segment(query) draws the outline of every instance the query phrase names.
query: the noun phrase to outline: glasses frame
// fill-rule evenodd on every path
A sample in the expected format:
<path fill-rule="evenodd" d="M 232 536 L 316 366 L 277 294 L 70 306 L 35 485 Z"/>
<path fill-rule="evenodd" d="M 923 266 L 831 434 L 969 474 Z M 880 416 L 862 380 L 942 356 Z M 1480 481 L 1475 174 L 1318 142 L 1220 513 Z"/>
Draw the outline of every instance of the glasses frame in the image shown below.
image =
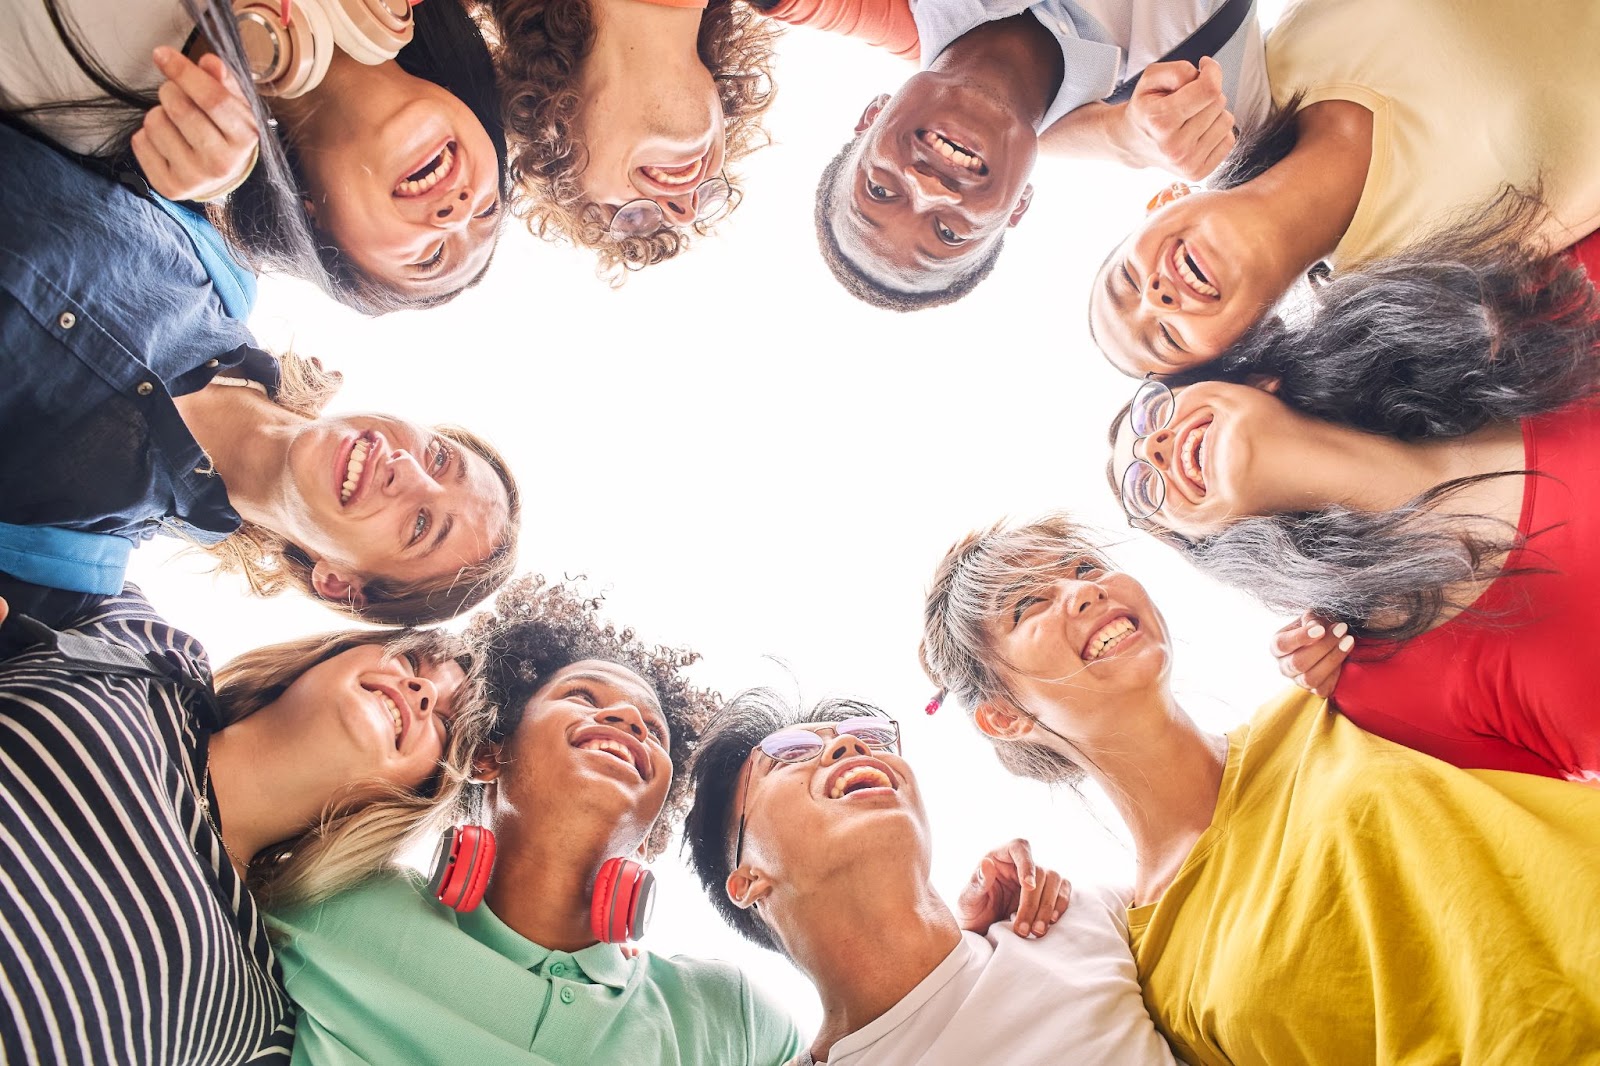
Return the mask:
<path fill-rule="evenodd" d="M 676 228 L 655 199 L 642 197 L 627 202 L 617 208 L 607 228 L 607 235 L 614 240 L 651 237 L 666 228 Z M 719 220 L 731 208 L 733 193 L 731 183 L 720 173 L 698 184 L 693 191 L 696 208 L 694 219 L 679 225 L 706 224 Z M 616 230 L 616 220 L 635 205 L 650 205 L 655 211 L 658 220 L 655 226 L 645 233 L 627 233 Z M 708 210 L 701 207 L 702 194 L 707 186 L 722 186 L 725 195 L 718 205 Z"/>
<path fill-rule="evenodd" d="M 867 720 L 885 722 L 893 728 L 894 738 L 886 745 L 866 744 L 869 749 L 875 751 L 886 751 L 898 755 L 902 754 L 902 734 L 898 720 L 886 715 L 857 715 L 837 721 L 797 723 L 767 735 L 751 751 L 751 757 L 746 761 L 744 791 L 742 798 L 733 861 L 730 870 L 737 871 L 741 863 L 743 842 L 745 833 L 748 796 L 756 754 L 764 755 L 776 765 L 795 765 L 819 758 L 828 746 L 825 742 L 811 755 L 793 759 L 780 759 L 765 751 L 762 745 L 771 737 L 783 732 L 805 726 L 823 726 L 832 728 L 835 740 L 840 734 L 837 727 L 854 721 Z"/>
<path fill-rule="evenodd" d="M 1136 454 L 1132 461 L 1123 471 L 1119 481 L 1119 502 L 1130 521 L 1144 521 L 1159 513 L 1165 502 L 1166 490 L 1165 480 L 1155 466 Z M 1128 409 L 1127 419 L 1130 432 L 1134 430 L 1133 413 L 1139 406 L 1142 397 L 1151 394 L 1165 397 L 1167 414 L 1160 424 L 1149 428 L 1143 433 L 1136 433 L 1130 442 L 1130 449 L 1140 441 L 1161 431 L 1171 425 L 1176 412 L 1176 400 L 1171 388 L 1161 381 L 1151 377 L 1141 382 Z M 1160 490 L 1158 499 L 1154 507 L 1142 513 L 1129 505 L 1128 494 L 1129 475 L 1142 467 L 1149 470 Z"/>

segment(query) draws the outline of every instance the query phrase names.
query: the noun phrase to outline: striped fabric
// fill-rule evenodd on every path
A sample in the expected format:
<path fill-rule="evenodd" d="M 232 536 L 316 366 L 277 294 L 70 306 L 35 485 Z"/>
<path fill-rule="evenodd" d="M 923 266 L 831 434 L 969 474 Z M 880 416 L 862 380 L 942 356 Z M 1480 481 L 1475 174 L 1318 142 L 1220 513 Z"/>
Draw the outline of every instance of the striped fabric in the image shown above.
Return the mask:
<path fill-rule="evenodd" d="M 42 651 L 0 662 L 0 1063 L 159 1064 L 163 1066 L 287 1062 L 293 1023 L 276 962 L 254 901 L 237 877 L 199 803 L 199 736 L 193 697 L 168 682 L 89 675 Z M 132 587 L 75 624 L 76 631 L 182 662 L 190 671 L 210 671 L 202 646 L 158 617 Z"/>

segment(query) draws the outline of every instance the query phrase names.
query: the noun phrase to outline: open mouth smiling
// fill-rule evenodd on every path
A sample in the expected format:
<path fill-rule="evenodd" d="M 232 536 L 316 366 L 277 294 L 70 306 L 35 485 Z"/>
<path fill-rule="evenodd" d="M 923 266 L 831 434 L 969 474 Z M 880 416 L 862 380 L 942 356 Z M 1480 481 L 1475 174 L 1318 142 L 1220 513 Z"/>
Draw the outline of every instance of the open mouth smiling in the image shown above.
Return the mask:
<path fill-rule="evenodd" d="M 1113 654 L 1139 632 L 1139 625 L 1136 619 L 1126 614 L 1118 614 L 1108 620 L 1093 632 L 1081 650 L 1080 657 L 1084 662 L 1091 662 Z"/>
<path fill-rule="evenodd" d="M 378 435 L 369 429 L 353 439 L 336 462 L 335 473 L 338 500 L 341 507 L 346 507 L 363 496 L 373 478 L 377 465 L 373 460 L 379 443 Z"/>
<path fill-rule="evenodd" d="M 426 195 L 439 185 L 454 176 L 460 160 L 460 148 L 454 139 L 448 141 L 432 156 L 398 182 L 394 187 L 393 195 L 402 198 L 412 198 Z"/>
<path fill-rule="evenodd" d="M 642 745 L 635 739 L 623 731 L 603 726 L 595 726 L 580 731 L 572 740 L 572 746 L 578 750 L 592 752 L 609 759 L 614 759 L 628 765 L 642 781 L 648 781 L 652 777 L 653 765 Z"/>
<path fill-rule="evenodd" d="M 919 142 L 957 169 L 979 177 L 988 175 L 988 168 L 977 151 L 955 140 L 940 132 L 929 129 L 918 129 L 915 134 Z"/>
<path fill-rule="evenodd" d="M 1176 443 L 1180 472 L 1194 495 L 1202 499 L 1208 492 L 1205 474 L 1206 454 L 1206 440 L 1212 420 L 1206 419 L 1182 432 Z"/>
<path fill-rule="evenodd" d="M 1215 301 L 1220 299 L 1220 291 L 1214 286 L 1196 258 L 1193 251 L 1183 239 L 1177 239 L 1174 243 L 1170 256 L 1171 273 L 1197 298 L 1207 301 Z"/>
<path fill-rule="evenodd" d="M 856 796 L 898 791 L 898 785 L 888 767 L 878 760 L 867 756 L 843 761 L 833 768 L 824 782 L 823 795 L 831 801 Z"/>
<path fill-rule="evenodd" d="M 376 696 L 381 708 L 393 724 L 396 751 L 400 749 L 408 728 L 409 720 L 409 709 L 399 692 L 383 685 L 365 683 L 362 687 Z"/>

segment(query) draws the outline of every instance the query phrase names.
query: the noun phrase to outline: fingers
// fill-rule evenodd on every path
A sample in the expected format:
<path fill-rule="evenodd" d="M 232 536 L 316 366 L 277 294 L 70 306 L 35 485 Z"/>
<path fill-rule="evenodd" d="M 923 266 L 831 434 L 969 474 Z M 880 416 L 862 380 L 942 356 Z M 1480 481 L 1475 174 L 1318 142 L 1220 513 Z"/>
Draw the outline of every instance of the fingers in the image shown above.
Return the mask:
<path fill-rule="evenodd" d="M 1140 76 L 1134 94 L 1169 94 L 1193 82 L 1199 75 L 1199 70 L 1192 64 L 1183 60 L 1160 62 L 1148 65 Z"/>
<path fill-rule="evenodd" d="M 9 606 L 6 600 L 0 596 L 0 624 L 3 624 L 9 613 Z"/>
<path fill-rule="evenodd" d="M 1304 647 L 1325 636 L 1327 623 L 1309 611 L 1302 616 L 1287 623 L 1275 633 L 1270 643 L 1272 654 L 1276 657 L 1280 658 Z"/>
<path fill-rule="evenodd" d="M 258 144 L 258 130 L 247 98 L 217 56 L 206 56 L 197 65 L 171 48 L 156 48 L 152 57 L 166 79 L 158 89 L 159 105 L 146 114 L 143 128 L 136 133 L 131 147 L 155 190 L 174 200 L 216 195 L 240 182 L 250 171 Z"/>
<path fill-rule="evenodd" d="M 996 896 L 1000 891 L 994 861 L 986 856 L 980 862 L 972 877 L 959 894 L 956 908 L 960 925 L 964 929 L 982 933 L 987 931 L 990 925 L 1004 917 L 1009 910 Z"/>
<path fill-rule="evenodd" d="M 1197 66 L 1181 62 L 1154 64 L 1147 68 L 1128 106 L 1125 120 L 1136 143 L 1130 146 L 1132 156 L 1145 164 L 1161 166 L 1191 181 L 1208 176 L 1235 145 L 1234 122 L 1223 89 L 1221 66 L 1207 57 Z"/>
<path fill-rule="evenodd" d="M 1058 872 L 1048 870 L 1039 872 L 1036 887 L 1023 889 L 1013 927 L 1020 936 L 1042 936 L 1064 911 L 1065 907 L 1060 904 L 1064 879 Z"/>
<path fill-rule="evenodd" d="M 1346 623 L 1340 622 L 1330 626 L 1310 615 L 1285 627 L 1274 636 L 1272 645 L 1282 673 L 1316 695 L 1327 697 L 1332 695 L 1344 662 L 1353 648 L 1355 639 Z"/>

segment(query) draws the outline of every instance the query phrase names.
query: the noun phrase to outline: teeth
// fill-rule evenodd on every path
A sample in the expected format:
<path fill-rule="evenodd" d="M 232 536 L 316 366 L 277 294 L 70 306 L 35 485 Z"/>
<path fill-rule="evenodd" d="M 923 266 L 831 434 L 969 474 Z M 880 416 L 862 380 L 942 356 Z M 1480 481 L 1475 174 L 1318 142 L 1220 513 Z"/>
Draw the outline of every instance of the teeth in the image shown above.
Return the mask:
<path fill-rule="evenodd" d="M 872 765 L 860 765 L 849 769 L 837 777 L 830 788 L 829 797 L 837 800 L 857 788 L 880 787 L 892 787 L 892 781 L 884 771 Z"/>
<path fill-rule="evenodd" d="M 983 163 L 979 157 L 931 130 L 922 130 L 918 138 L 926 145 L 948 160 L 965 169 L 977 172 L 983 171 Z"/>
<path fill-rule="evenodd" d="M 688 185 L 699 177 L 700 160 L 684 166 L 676 168 L 663 168 L 645 165 L 640 168 L 646 176 L 663 185 L 672 186 Z"/>
<path fill-rule="evenodd" d="M 373 443 L 365 439 L 359 439 L 353 447 L 347 467 L 347 475 L 341 489 L 341 503 L 347 503 L 359 482 L 360 476 L 364 469 L 365 462 Z"/>
<path fill-rule="evenodd" d="M 1109 623 L 1094 634 L 1088 643 L 1087 658 L 1093 660 L 1103 656 L 1128 636 L 1137 630 L 1131 619 L 1123 617 Z"/>
<path fill-rule="evenodd" d="M 1196 291 L 1206 296 L 1215 297 L 1220 295 L 1219 290 L 1200 278 L 1187 254 L 1186 246 L 1179 241 L 1175 257 L 1177 269 L 1182 279 Z"/>
<path fill-rule="evenodd" d="M 604 738 L 591 738 L 582 742 L 577 746 L 582 750 L 589 750 L 602 751 L 612 755 L 626 762 L 638 770 L 632 751 L 625 745 L 619 742 Z"/>
<path fill-rule="evenodd" d="M 402 732 L 403 724 L 402 716 L 396 704 L 386 695 L 380 692 L 379 696 L 392 719 L 397 740 Z"/>
<path fill-rule="evenodd" d="M 1186 474 L 1203 490 L 1206 486 L 1202 451 L 1209 423 L 1190 433 L 1185 439 L 1182 451 L 1182 466 Z"/>
<path fill-rule="evenodd" d="M 456 146 L 452 143 L 446 146 L 424 171 L 417 172 L 422 176 L 403 180 L 396 185 L 395 193 L 404 196 L 416 196 L 428 192 L 442 181 L 452 170 Z"/>

